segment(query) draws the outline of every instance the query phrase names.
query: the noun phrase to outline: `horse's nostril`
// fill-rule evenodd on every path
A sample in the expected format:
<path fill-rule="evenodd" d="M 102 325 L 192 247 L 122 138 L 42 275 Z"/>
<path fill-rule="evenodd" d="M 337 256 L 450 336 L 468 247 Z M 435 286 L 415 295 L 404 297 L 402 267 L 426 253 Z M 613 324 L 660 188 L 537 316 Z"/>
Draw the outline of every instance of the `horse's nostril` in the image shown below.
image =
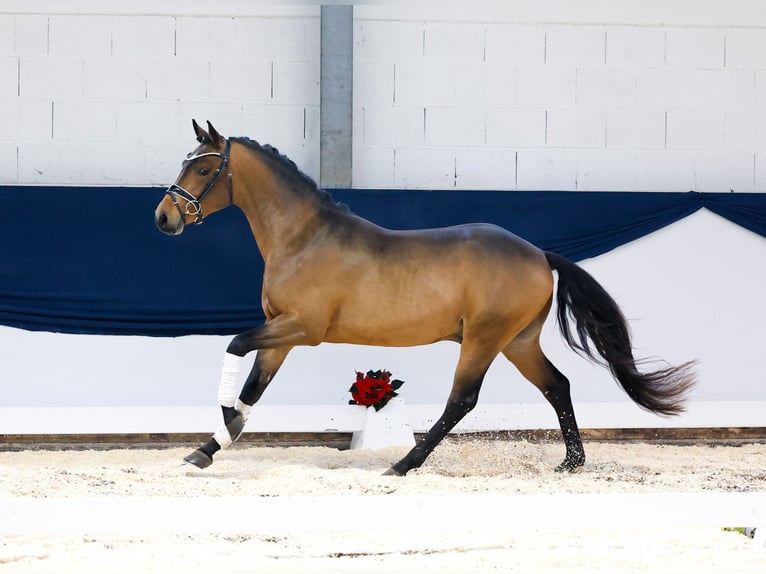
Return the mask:
<path fill-rule="evenodd" d="M 165 213 L 161 213 L 157 219 L 157 223 L 159 227 L 163 228 L 166 226 L 167 222 L 168 219 L 166 214 Z"/>

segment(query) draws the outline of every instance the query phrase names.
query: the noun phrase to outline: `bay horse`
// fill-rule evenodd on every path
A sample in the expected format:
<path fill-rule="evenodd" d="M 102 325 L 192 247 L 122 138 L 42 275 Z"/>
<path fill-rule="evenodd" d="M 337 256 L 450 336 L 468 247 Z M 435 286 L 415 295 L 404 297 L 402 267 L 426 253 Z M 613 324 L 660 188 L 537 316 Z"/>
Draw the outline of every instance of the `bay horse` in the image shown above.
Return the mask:
<path fill-rule="evenodd" d="M 385 229 L 351 213 L 275 149 L 246 138 L 223 138 L 208 121 L 207 131 L 192 121 L 198 147 L 186 157 L 179 175 L 155 210 L 155 223 L 162 232 L 177 236 L 189 224 L 202 222 L 204 217 L 233 204 L 243 210 L 265 263 L 261 299 L 266 322 L 234 337 L 225 351 L 218 395 L 223 420 L 211 439 L 184 459 L 202 469 L 213 463 L 213 455 L 239 438 L 252 406 L 258 401 L 293 347 L 331 342 L 396 347 L 454 341 L 461 345 L 454 381 L 442 415 L 420 441 L 385 473 L 400 476 L 419 466 L 461 419 L 475 407 L 484 376 L 496 356 L 502 353 L 543 394 L 558 416 L 566 452 L 556 471 L 573 471 L 584 464 L 585 454 L 572 405 L 569 380 L 547 359 L 540 346 L 541 330 L 552 306 L 555 270 L 558 274 L 557 317 L 561 334 L 570 348 L 606 366 L 631 399 L 644 409 L 662 415 L 680 414 L 684 397 L 694 383 L 693 363 L 641 373 L 634 358 L 628 326 L 616 302 L 586 271 L 561 256 L 541 250 L 504 229 L 490 224 L 471 224 L 435 229 L 400 231 Z M 258 351 L 252 369 L 239 391 L 240 360 L 250 351 Z"/>

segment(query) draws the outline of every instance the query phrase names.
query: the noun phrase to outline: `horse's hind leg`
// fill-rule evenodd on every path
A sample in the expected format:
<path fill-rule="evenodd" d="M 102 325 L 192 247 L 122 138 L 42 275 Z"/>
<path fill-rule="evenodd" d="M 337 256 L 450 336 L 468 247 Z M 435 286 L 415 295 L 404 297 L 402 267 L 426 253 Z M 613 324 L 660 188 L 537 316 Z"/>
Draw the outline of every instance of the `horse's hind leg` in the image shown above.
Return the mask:
<path fill-rule="evenodd" d="M 585 455 L 571 400 L 569 380 L 547 359 L 540 347 L 538 336 L 525 341 L 515 341 L 503 350 L 503 354 L 515 365 L 522 375 L 535 385 L 543 394 L 556 411 L 566 448 L 566 454 L 562 463 L 557 467 L 556 471 L 573 471 L 585 463 Z"/>
<path fill-rule="evenodd" d="M 465 339 L 462 345 L 460 359 L 454 377 L 453 386 L 443 414 L 415 447 L 402 459 L 391 467 L 385 474 L 403 476 L 411 469 L 419 467 L 447 434 L 451 431 L 460 420 L 475 407 L 484 377 L 492 361 L 497 354 L 497 350 L 486 351 L 475 344 L 469 344 Z"/>
<path fill-rule="evenodd" d="M 258 401 L 281 366 L 292 347 L 273 349 L 262 349 L 258 351 L 252 368 L 237 399 L 232 406 L 222 405 L 223 423 L 210 440 L 184 458 L 185 462 L 201 468 L 205 468 L 211 465 L 213 455 L 222 448 L 226 448 L 238 439 L 244 429 L 251 407 Z"/>

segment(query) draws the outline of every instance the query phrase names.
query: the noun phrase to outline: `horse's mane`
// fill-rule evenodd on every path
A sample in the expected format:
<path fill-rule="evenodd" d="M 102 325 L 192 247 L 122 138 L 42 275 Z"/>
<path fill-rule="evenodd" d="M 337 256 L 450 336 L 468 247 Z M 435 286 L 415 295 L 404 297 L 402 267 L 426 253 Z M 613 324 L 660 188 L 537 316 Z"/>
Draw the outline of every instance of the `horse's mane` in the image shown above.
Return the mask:
<path fill-rule="evenodd" d="M 261 153 L 271 160 L 273 165 L 279 168 L 280 174 L 293 183 L 298 183 L 297 189 L 306 190 L 313 195 L 322 205 L 327 206 L 334 207 L 343 211 L 349 211 L 348 207 L 344 204 L 335 201 L 329 193 L 319 188 L 316 182 L 309 176 L 300 170 L 296 164 L 288 157 L 284 154 L 280 153 L 277 148 L 268 144 L 262 144 L 248 137 L 231 137 L 230 140 L 238 143 L 250 149 Z"/>

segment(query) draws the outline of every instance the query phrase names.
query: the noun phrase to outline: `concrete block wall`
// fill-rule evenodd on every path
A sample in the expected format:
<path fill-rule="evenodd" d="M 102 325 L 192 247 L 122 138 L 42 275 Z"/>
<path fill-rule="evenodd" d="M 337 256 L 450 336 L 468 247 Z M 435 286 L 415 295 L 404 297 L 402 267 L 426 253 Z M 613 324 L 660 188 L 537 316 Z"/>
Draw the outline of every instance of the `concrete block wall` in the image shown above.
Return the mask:
<path fill-rule="evenodd" d="M 134 13 L 109 12 L 101 7 L 77 14 L 77 1 L 64 13 L 54 4 L 31 0 L 22 6 L 12 2 L 0 7 L 0 184 L 166 185 L 175 179 L 182 159 L 195 145 L 190 119 L 209 120 L 225 135 L 247 135 L 263 143 L 271 143 L 292 158 L 307 173 L 317 179 L 319 170 L 319 6 L 252 6 L 246 11 L 233 9 L 220 15 L 186 13 L 177 16 L 151 12 L 152 3 L 137 3 Z"/>
<path fill-rule="evenodd" d="M 688 0 L 671 3 L 626 1 L 607 7 L 595 0 L 541 4 L 518 0 L 507 2 L 481 2 L 476 5 L 355 6 L 354 102 L 354 185 L 360 187 L 491 189 L 766 192 L 766 3 L 746 0 L 700 3 Z"/>

